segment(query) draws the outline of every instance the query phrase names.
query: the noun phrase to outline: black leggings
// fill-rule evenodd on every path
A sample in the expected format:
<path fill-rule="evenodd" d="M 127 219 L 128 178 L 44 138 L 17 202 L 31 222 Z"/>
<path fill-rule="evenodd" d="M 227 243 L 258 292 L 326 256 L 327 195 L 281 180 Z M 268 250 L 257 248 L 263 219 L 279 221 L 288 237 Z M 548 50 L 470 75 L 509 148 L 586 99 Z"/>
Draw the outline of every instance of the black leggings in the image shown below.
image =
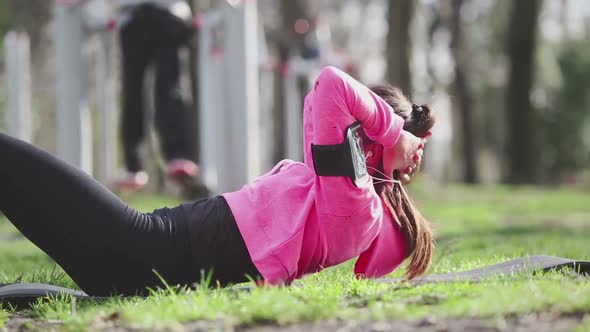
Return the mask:
<path fill-rule="evenodd" d="M 0 133 L 0 209 L 11 222 L 30 240 L 57 262 L 87 294 L 104 296 L 114 294 L 134 295 L 144 293 L 147 287 L 161 286 L 161 281 L 157 273 L 169 284 L 189 285 L 200 282 L 203 274 L 213 273 L 213 280 L 223 285 L 247 280 L 247 276 L 255 278 L 259 275 L 250 258 L 248 252 L 229 208 L 221 196 L 181 205 L 171 209 L 165 208 L 156 210 L 152 213 L 142 213 L 129 206 L 87 174 L 46 152 L 31 145 Z"/>
<path fill-rule="evenodd" d="M 179 55 L 180 48 L 186 45 L 189 37 L 189 29 L 186 24 L 169 12 L 149 4 L 145 4 L 136 7 L 130 14 L 130 20 L 121 28 L 120 37 L 123 65 L 123 109 L 121 123 L 122 144 L 127 170 L 135 172 L 144 169 L 140 151 L 141 144 L 144 140 L 147 116 L 144 101 L 144 82 L 148 65 L 154 64 L 155 73 L 154 100 L 155 104 L 154 123 L 159 136 L 163 155 L 167 161 L 178 158 L 191 158 L 193 149 L 191 129 L 191 114 L 180 92 L 181 65 Z"/>

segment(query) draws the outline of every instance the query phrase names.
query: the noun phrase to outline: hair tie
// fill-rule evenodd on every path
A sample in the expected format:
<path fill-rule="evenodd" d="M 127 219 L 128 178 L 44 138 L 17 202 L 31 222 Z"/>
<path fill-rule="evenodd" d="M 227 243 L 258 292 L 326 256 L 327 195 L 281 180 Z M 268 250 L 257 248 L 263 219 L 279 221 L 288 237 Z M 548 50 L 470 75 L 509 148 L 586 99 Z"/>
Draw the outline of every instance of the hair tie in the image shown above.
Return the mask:
<path fill-rule="evenodd" d="M 422 107 L 416 104 L 412 104 L 412 111 L 415 112 L 421 112 L 423 111 Z"/>

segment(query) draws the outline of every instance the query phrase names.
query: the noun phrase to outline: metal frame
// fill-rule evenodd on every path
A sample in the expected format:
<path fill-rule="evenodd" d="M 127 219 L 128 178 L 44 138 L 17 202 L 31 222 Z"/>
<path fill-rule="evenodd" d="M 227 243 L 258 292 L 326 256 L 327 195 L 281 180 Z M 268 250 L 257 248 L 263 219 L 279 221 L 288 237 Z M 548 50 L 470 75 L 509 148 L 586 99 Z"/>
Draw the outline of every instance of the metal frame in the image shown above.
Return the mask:
<path fill-rule="evenodd" d="M 260 148 L 261 142 L 259 100 L 259 69 L 256 1 L 242 1 L 233 5 L 227 4 L 221 8 L 207 13 L 200 18 L 199 35 L 199 93 L 201 161 L 204 182 L 213 192 L 218 193 L 236 190 L 261 174 Z M 216 29 L 222 29 L 225 33 L 222 42 L 214 38 Z"/>
<path fill-rule="evenodd" d="M 30 41 L 27 33 L 11 31 L 7 33 L 4 39 L 5 63 L 5 71 L 7 107 L 6 117 L 7 121 L 7 132 L 11 135 L 25 141 L 30 142 L 32 138 L 31 109 L 31 84 L 30 61 Z"/>

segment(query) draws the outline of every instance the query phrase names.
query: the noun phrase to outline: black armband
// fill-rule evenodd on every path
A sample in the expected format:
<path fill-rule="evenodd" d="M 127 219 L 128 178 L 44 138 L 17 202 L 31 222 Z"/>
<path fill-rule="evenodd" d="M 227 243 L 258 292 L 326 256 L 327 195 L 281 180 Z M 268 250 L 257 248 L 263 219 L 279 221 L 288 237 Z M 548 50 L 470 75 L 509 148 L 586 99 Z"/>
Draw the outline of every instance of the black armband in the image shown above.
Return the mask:
<path fill-rule="evenodd" d="M 357 187 L 359 181 L 368 175 L 365 158 L 362 146 L 362 140 L 358 132 L 361 127 L 359 122 L 355 122 L 346 129 L 344 142 L 340 144 L 330 145 L 311 145 L 315 172 L 319 176 L 340 176 L 349 177 Z"/>

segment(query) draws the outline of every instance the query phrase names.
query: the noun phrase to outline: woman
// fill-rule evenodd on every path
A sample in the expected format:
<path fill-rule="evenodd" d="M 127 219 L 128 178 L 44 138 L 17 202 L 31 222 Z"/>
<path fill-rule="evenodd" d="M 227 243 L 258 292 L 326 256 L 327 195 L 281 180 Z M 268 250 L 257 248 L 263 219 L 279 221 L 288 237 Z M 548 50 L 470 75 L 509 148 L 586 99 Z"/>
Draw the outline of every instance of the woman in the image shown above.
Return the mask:
<path fill-rule="evenodd" d="M 146 287 L 161 285 L 161 277 L 169 284 L 193 284 L 209 274 L 214 283 L 226 284 L 255 279 L 271 284 L 281 284 L 359 256 L 354 271 L 358 276 L 377 277 L 390 273 L 408 256 L 413 256 L 406 275 L 411 278 L 426 272 L 432 253 L 432 234 L 427 223 L 412 206 L 397 179 L 408 181 L 408 175 L 399 176 L 400 172 L 419 165 L 424 141 L 401 128 L 417 123 L 425 136 L 432 123 L 430 115 L 421 120 L 418 115 L 430 114 L 428 108 L 409 104 L 399 90 L 382 87 L 375 89 L 383 98 L 339 70 L 328 66 L 320 74 L 313 89 L 305 99 L 304 124 L 305 163 L 284 160 L 263 176 L 238 191 L 168 209 L 162 208 L 150 213 L 141 213 L 128 206 L 86 174 L 34 146 L 0 134 L 0 154 L 4 159 L 0 171 L 0 209 L 22 233 L 57 262 L 85 292 L 91 295 L 134 294 L 145 292 Z M 367 167 L 373 176 L 354 184 L 349 177 L 315 175 L 310 145 L 342 144 L 346 128 L 357 121 L 361 123 Z"/>

